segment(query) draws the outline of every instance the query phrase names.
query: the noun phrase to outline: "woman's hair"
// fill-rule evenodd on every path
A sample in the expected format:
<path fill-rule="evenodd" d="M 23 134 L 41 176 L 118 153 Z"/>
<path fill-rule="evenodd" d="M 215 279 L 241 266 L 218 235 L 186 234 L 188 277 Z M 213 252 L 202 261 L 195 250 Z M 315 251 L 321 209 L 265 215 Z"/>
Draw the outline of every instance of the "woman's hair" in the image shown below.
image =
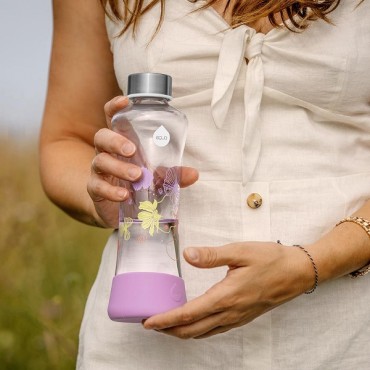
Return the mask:
<path fill-rule="evenodd" d="M 289 19 L 291 23 L 295 28 L 302 29 L 306 28 L 309 21 L 320 19 L 330 23 L 328 16 L 339 4 L 341 0 L 300 0 L 296 1 L 290 0 L 240 0 L 233 3 L 231 26 L 236 27 L 242 24 L 252 24 L 260 19 L 267 17 L 274 27 L 279 27 L 278 16 L 289 29 L 284 19 Z M 163 20 L 165 8 L 165 0 L 153 0 L 149 1 L 141 0 L 100 0 L 106 11 L 110 18 L 124 21 L 124 26 L 121 33 L 122 35 L 129 27 L 133 27 L 134 34 L 139 23 L 141 16 L 147 12 L 156 5 L 160 3 L 160 18 L 158 21 L 157 32 Z M 209 0 L 201 9 L 211 6 L 220 0 Z M 230 7 L 230 0 L 227 0 L 225 11 Z M 109 5 L 110 12 L 107 12 L 107 5 Z M 187 0 L 191 2 L 197 2 L 197 0 Z M 175 0 L 178 1 L 186 1 L 184 0 Z"/>

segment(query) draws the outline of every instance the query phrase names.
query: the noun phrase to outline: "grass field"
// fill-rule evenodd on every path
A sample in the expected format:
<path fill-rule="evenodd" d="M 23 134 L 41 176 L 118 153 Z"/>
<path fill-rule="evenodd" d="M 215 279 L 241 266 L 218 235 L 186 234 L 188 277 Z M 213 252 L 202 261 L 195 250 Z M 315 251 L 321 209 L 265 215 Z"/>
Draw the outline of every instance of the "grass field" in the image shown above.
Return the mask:
<path fill-rule="evenodd" d="M 0 140 L 1 169 L 0 174 L 0 200 L 1 204 L 0 221 L 0 370 L 16 370 L 73 369 L 75 365 L 79 328 L 87 295 L 96 274 L 102 250 L 110 231 L 90 227 L 74 221 L 49 202 L 43 193 L 39 182 L 36 143 L 22 143 L 10 142 L 4 138 Z"/>

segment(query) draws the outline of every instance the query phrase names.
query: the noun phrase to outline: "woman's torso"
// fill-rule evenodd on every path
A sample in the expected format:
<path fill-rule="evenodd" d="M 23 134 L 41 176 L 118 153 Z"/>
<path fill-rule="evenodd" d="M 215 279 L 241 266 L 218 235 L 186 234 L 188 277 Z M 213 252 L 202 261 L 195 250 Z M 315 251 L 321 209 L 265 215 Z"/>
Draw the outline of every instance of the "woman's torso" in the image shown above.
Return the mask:
<path fill-rule="evenodd" d="M 344 1 L 332 15 L 334 26 L 317 20 L 304 33 L 295 33 L 282 29 L 274 29 L 264 36 L 245 26 L 232 30 L 214 9 L 191 12 L 204 2 L 193 3 L 183 0 L 166 1 L 166 15 L 160 30 L 153 40 L 149 43 L 158 21 L 159 11 L 157 6 L 142 18 L 135 40 L 129 32 L 119 38 L 114 38 L 122 25 L 107 24 L 112 46 L 116 76 L 122 91 L 126 91 L 127 75 L 139 72 L 156 72 L 170 74 L 173 78 L 173 105 L 185 113 L 189 121 L 189 130 L 183 163 L 200 170 L 200 181 L 181 193 L 180 234 L 182 246 L 195 245 L 215 246 L 237 241 L 252 240 L 273 241 L 278 239 L 287 244 L 306 244 L 316 241 L 340 219 L 352 212 L 370 197 L 370 170 L 368 163 L 370 148 L 370 81 L 367 77 L 370 63 L 370 24 L 368 20 L 370 5 L 366 0 L 357 10 L 355 1 Z M 92 302 L 90 297 L 86 313 L 81 345 L 103 358 L 111 356 L 116 364 L 128 361 L 125 368 L 180 369 L 216 368 L 223 369 L 365 369 L 370 362 L 370 356 L 362 350 L 370 337 L 368 308 L 370 303 L 369 278 L 354 281 L 346 278 L 320 286 L 315 295 L 301 297 L 272 311 L 244 327 L 205 341 L 179 341 L 152 333 L 142 332 L 141 328 L 113 323 L 101 316 L 109 295 L 110 281 L 114 272 L 115 242 L 114 237 L 107 247 L 99 275 L 93 291 L 101 300 Z M 226 274 L 223 268 L 204 271 L 193 268 L 182 262 L 189 300 L 200 295 Z M 259 193 L 263 200 L 262 206 L 254 210 L 245 203 L 252 193 Z M 94 322 L 94 331 L 86 322 Z"/>

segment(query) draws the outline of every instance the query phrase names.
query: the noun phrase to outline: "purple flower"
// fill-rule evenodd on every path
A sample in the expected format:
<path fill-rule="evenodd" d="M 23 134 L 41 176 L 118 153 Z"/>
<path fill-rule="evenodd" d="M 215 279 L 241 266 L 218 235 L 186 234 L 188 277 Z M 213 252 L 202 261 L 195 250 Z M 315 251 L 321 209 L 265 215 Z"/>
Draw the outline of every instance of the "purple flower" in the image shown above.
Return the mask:
<path fill-rule="evenodd" d="M 171 195 L 177 192 L 179 187 L 178 182 L 176 170 L 176 168 L 172 167 L 167 170 L 163 186 L 163 189 L 166 195 Z"/>
<path fill-rule="evenodd" d="M 151 186 L 154 176 L 153 178 L 153 174 L 151 171 L 144 167 L 141 167 L 142 173 L 142 174 L 141 178 L 137 181 L 132 183 L 132 185 L 135 191 L 138 191 L 142 189 L 147 189 Z"/>
<path fill-rule="evenodd" d="M 180 187 L 178 183 L 178 176 L 177 172 L 178 170 L 174 167 L 172 167 L 167 170 L 163 185 L 163 189 L 166 196 L 169 196 L 173 207 L 173 213 L 176 217 L 179 201 L 179 193 Z"/>

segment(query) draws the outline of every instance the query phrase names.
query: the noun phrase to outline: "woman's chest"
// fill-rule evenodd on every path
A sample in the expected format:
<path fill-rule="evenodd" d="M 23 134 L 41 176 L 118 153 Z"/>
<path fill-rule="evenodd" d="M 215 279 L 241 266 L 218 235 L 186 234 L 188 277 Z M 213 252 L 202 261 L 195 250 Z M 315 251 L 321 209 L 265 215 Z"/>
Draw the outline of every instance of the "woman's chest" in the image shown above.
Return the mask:
<path fill-rule="evenodd" d="M 296 33 L 282 29 L 273 29 L 264 37 L 261 56 L 263 63 L 265 86 L 327 110 L 332 110 L 347 114 L 352 114 L 360 109 L 358 103 L 367 104 L 370 100 L 370 81 L 367 77 L 370 63 L 370 24 L 366 19 L 366 15 L 370 11 L 369 2 L 364 2 L 359 9 L 354 10 L 355 2 L 350 1 L 344 5 L 340 6 L 333 15 L 334 26 L 321 21 L 313 22 L 305 32 Z M 126 88 L 126 82 L 128 74 L 142 71 L 166 73 L 172 75 L 174 84 L 174 96 L 178 98 L 212 89 L 217 70 L 220 66 L 225 74 L 229 73 L 228 65 L 219 66 L 219 56 L 224 44 L 224 36 L 227 31 L 227 22 L 213 9 L 203 10 L 194 12 L 191 3 L 181 1 L 182 5 L 174 1 L 167 1 L 166 16 L 160 30 L 155 37 L 151 40 L 159 15 L 158 10 L 154 9 L 144 17 L 135 38 L 128 33 L 115 41 L 113 48 L 117 78 L 124 92 Z M 236 79 L 243 80 L 247 66 L 243 64 Z M 234 48 L 244 48 L 243 43 Z"/>

